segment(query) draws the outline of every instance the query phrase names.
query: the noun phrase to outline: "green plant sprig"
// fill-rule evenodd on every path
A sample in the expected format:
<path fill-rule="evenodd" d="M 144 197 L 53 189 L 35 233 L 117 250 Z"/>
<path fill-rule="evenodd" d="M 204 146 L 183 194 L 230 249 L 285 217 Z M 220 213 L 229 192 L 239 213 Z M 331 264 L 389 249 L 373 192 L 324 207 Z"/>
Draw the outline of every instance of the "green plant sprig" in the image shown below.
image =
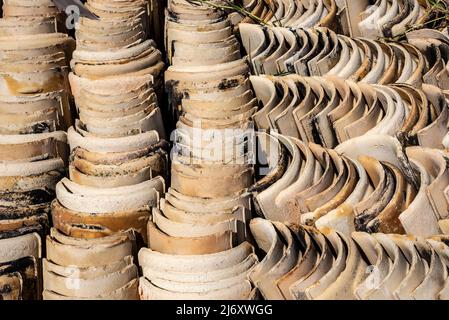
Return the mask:
<path fill-rule="evenodd" d="M 266 22 L 246 9 L 242 6 L 234 3 L 234 2 L 226 0 L 222 1 L 224 4 L 215 3 L 214 1 L 208 0 L 185 0 L 195 6 L 205 5 L 225 11 L 230 11 L 237 12 L 243 16 L 251 18 L 253 21 L 259 24 L 264 25 L 268 25 Z"/>

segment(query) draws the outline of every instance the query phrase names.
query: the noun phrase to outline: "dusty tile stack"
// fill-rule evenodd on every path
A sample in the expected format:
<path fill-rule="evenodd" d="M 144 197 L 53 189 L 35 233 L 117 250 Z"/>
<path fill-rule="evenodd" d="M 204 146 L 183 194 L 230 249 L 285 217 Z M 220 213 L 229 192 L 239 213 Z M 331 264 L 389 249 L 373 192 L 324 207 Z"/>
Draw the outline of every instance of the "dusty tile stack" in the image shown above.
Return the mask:
<path fill-rule="evenodd" d="M 282 26 L 292 28 L 326 27 L 336 31 L 341 29 L 339 18 L 339 8 L 336 0 L 310 0 L 288 1 L 277 0 L 271 1 L 256 0 L 254 1 L 242 1 L 242 10 L 239 12 L 233 12 L 229 14 L 230 19 L 236 24 L 247 23 L 265 24 L 273 26 Z"/>
<path fill-rule="evenodd" d="M 50 17 L 54 19 L 56 17 L 61 16 L 58 9 L 55 5 L 51 0 L 2 0 L 3 6 L 2 4 L 3 17 L 22 17 L 26 19 L 31 19 L 34 17 Z"/>
<path fill-rule="evenodd" d="M 448 234 L 449 209 L 447 152 L 433 148 L 413 146 L 404 149 L 400 142 L 394 137 L 383 135 L 370 134 L 346 141 L 334 149 L 327 149 L 313 143 L 305 143 L 295 138 L 279 135 L 272 136 L 273 141 L 281 143 L 280 156 L 269 159 L 278 163 L 271 162 L 269 166 L 272 170 L 261 181 L 268 183 L 265 188 L 253 191 L 254 201 L 260 215 L 272 221 L 278 221 L 292 225 L 312 225 L 321 228 L 331 228 L 347 235 L 355 231 L 378 233 L 409 234 L 426 237 L 441 234 Z"/>
<path fill-rule="evenodd" d="M 355 208 L 355 223 L 368 221 L 384 212 L 390 225 L 397 225 L 398 221 L 392 222 L 397 218 L 406 233 L 426 237 L 441 234 L 448 234 L 449 202 L 448 190 L 449 184 L 447 162 L 447 152 L 436 148 L 426 148 L 415 146 L 405 148 L 394 138 L 377 136 L 364 136 L 346 142 L 337 147 L 336 151 L 352 159 L 364 160 L 367 156 L 379 160 L 384 167 L 383 169 L 375 162 L 370 163 L 365 161 L 364 166 L 374 185 L 374 191 L 359 204 Z M 384 168 L 393 164 L 401 172 L 405 180 L 401 181 L 396 173 L 392 182 L 386 181 L 387 176 L 382 172 L 389 173 Z M 394 194 L 387 190 L 393 190 L 392 185 L 394 183 Z M 383 232 L 394 233 L 388 229 Z"/>
<path fill-rule="evenodd" d="M 363 37 L 372 39 L 385 38 L 399 39 L 404 37 L 409 31 L 418 29 L 427 28 L 445 32 L 448 25 L 446 17 L 445 17 L 449 4 L 446 0 L 437 1 L 417 0 L 360 0 L 356 1 L 348 0 L 316 0 L 282 1 L 276 0 L 270 2 L 272 17 L 263 19 L 265 6 L 257 5 L 260 1 L 252 1 L 244 6 L 253 16 L 258 17 L 274 26 L 297 27 L 313 27 L 320 26 L 329 27 L 336 32 L 353 37 Z M 245 22 L 251 22 L 248 18 Z"/>
<path fill-rule="evenodd" d="M 249 276 L 251 280 L 260 291 L 264 298 L 270 300 L 330 300 L 340 299 L 349 300 L 356 299 L 355 292 L 356 288 L 363 285 L 363 281 L 367 276 L 367 265 L 353 240 L 349 236 L 330 231 L 324 234 L 312 228 L 306 227 L 289 228 L 281 223 L 258 218 L 251 221 L 251 231 L 259 247 L 265 254 L 262 260 L 252 271 Z"/>
<path fill-rule="evenodd" d="M 146 1 L 94 1 L 87 1 L 86 7 L 98 16 L 98 20 L 80 19 L 76 27 L 77 48 L 71 62 L 72 71 L 69 78 L 79 117 L 68 131 L 68 140 L 71 152 L 69 168 L 69 179 L 65 178 L 56 187 L 57 198 L 52 205 L 53 229 L 47 240 L 48 254 L 44 264 L 44 299 L 136 299 L 138 274 L 134 257 L 138 248 L 147 242 L 146 228 L 153 207 L 158 207 L 160 197 L 165 193 L 165 179 L 168 170 L 167 143 L 163 140 L 165 133 L 158 101 L 163 65 L 160 52 L 149 38 L 148 27 L 149 7 Z"/>
<path fill-rule="evenodd" d="M 140 281 L 140 295 L 142 299 L 254 299 L 257 295 L 246 275 L 257 261 L 253 248 L 247 241 L 247 223 L 251 214 L 250 196 L 246 189 L 253 184 L 253 169 L 250 152 L 245 151 L 248 144 L 246 130 L 251 129 L 251 116 L 257 109 L 257 103 L 253 96 L 248 78 L 248 67 L 245 59 L 241 59 L 237 39 L 233 36 L 231 23 L 224 13 L 205 6 L 194 6 L 183 0 L 169 1 L 166 25 L 166 47 L 171 65 L 165 75 L 171 107 L 179 117 L 174 140 L 171 187 L 161 202 L 161 209 L 153 209 L 153 220 L 148 224 L 149 249 L 142 249 L 138 255 L 144 274 Z"/>
<path fill-rule="evenodd" d="M 372 6 L 367 6 L 364 11 L 360 14 L 361 18 L 361 22 L 356 26 L 362 36 L 373 39 L 380 37 L 387 37 L 391 38 L 403 35 L 412 29 L 421 27 L 427 23 L 431 18 L 436 26 L 432 26 L 436 29 L 441 25 L 445 24 L 441 17 L 430 12 L 434 5 L 431 1 L 407 0 L 379 0 L 374 2 Z M 436 1 L 438 7 L 447 7 L 446 1 Z"/>
<path fill-rule="evenodd" d="M 251 76 L 250 80 L 262 108 L 254 116 L 254 122 L 259 129 L 273 129 L 284 135 L 300 139 L 305 142 L 311 142 L 333 149 L 339 144 L 353 138 L 366 135 L 383 134 L 398 138 L 405 147 L 417 145 L 428 148 L 444 149 L 448 139 L 448 129 L 449 111 L 445 93 L 436 86 L 424 84 L 419 88 L 406 84 L 382 85 L 372 85 L 361 82 L 348 81 L 334 76 L 316 77 L 301 77 L 294 74 L 280 77 L 268 76 Z"/>
<path fill-rule="evenodd" d="M 95 238 L 69 237 L 53 228 L 47 239 L 47 258 L 43 260 L 44 288 L 43 299 L 48 300 L 138 300 L 138 269 L 134 262 L 135 240 L 133 232 L 124 232 L 105 237 Z"/>
<path fill-rule="evenodd" d="M 65 167 L 68 155 L 66 134 L 63 130 L 71 125 L 71 112 L 69 104 L 68 65 L 75 42 L 65 35 L 55 32 L 54 10 L 49 1 L 5 1 L 3 7 L 4 18 L 0 18 L 0 265 L 0 300 L 21 299 L 31 300 L 41 298 L 41 284 L 40 259 L 43 253 L 42 239 L 48 231 L 51 200 L 55 199 L 55 186 L 65 173 Z"/>
<path fill-rule="evenodd" d="M 337 1 L 339 18 L 346 36 L 324 28 L 292 29 L 274 25 L 240 24 L 239 31 L 254 75 L 250 80 L 261 108 L 252 116 L 258 129 L 270 130 L 273 141 L 280 145 L 278 157 L 270 160 L 270 173 L 256 182 L 265 188 L 251 189 L 258 214 L 271 221 L 256 219 L 249 224 L 257 245 L 265 254 L 248 276 L 266 299 L 406 299 L 447 300 L 448 281 L 447 236 L 435 236 L 449 233 L 448 126 L 448 47 L 446 1 L 373 1 Z M 402 42 L 388 41 L 394 38 Z"/>
<path fill-rule="evenodd" d="M 446 244 L 448 239 L 440 236 L 425 238 L 378 233 L 372 235 L 358 231 L 348 235 L 324 227 L 320 231 L 306 226 L 289 228 L 281 223 L 254 218 L 251 222 L 251 230 L 259 246 L 265 254 L 264 259 L 250 272 L 250 277 L 265 298 L 272 300 L 441 300 L 448 300 L 448 284 L 449 248 Z"/>
<path fill-rule="evenodd" d="M 444 16 L 448 6 L 447 1 L 393 0 L 361 0 L 357 1 L 347 0 L 308 0 L 288 1 L 274 0 L 269 2 L 260 0 L 254 1 L 243 1 L 239 11 L 230 13 L 231 20 L 236 24 L 244 23 L 261 24 L 278 27 L 299 28 L 325 27 L 344 35 L 354 37 L 362 36 L 370 39 L 403 37 L 408 31 L 425 27 L 444 31 L 447 26 L 447 22 Z M 195 3 L 200 3 L 202 0 L 191 0 Z"/>
<path fill-rule="evenodd" d="M 304 76 L 324 76 L 328 75 L 359 82 L 378 84 L 404 83 L 418 87 L 423 83 L 435 84 L 434 79 L 437 73 L 440 78 L 447 78 L 448 70 L 439 67 L 438 72 L 431 67 L 437 63 L 425 50 L 431 44 L 421 44 L 422 51 L 413 42 L 409 43 L 389 42 L 364 38 L 352 38 L 338 34 L 326 28 L 298 29 L 294 30 L 282 27 L 266 27 L 259 25 L 241 24 L 239 29 L 244 47 L 251 61 L 251 67 L 252 73 L 257 75 L 261 74 L 272 75 L 288 73 L 294 73 Z M 443 89 L 448 89 L 447 84 L 444 84 Z M 448 40 L 445 36 L 440 35 L 441 38 Z"/>
<path fill-rule="evenodd" d="M 427 72 L 423 76 L 423 82 L 434 85 L 444 90 L 449 90 L 449 36 L 440 31 L 432 29 L 421 29 L 423 30 L 418 30 L 407 33 L 407 41 L 418 48 L 426 58 L 428 65 Z"/>
<path fill-rule="evenodd" d="M 64 32 L 65 30 L 64 16 L 55 5 L 52 0 L 4 0 L 2 6 L 3 18 L 0 24 L 3 33 L 6 32 L 11 33 L 11 35 L 24 34 L 34 34 L 54 32 Z"/>

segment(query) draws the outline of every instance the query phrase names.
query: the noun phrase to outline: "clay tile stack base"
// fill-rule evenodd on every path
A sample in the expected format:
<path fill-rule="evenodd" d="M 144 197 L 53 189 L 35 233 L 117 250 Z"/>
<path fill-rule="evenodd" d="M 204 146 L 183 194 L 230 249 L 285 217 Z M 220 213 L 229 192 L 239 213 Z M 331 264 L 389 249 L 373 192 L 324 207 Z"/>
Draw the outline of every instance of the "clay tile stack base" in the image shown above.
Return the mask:
<path fill-rule="evenodd" d="M 57 33 L 58 11 L 51 1 L 11 1 L 3 1 L 3 16 L 0 20 L 0 265 L 0 300 L 36 300 L 41 298 L 41 259 L 45 250 L 42 241 L 49 229 L 49 219 L 51 203 L 55 197 L 57 183 L 64 175 L 68 157 L 67 139 L 65 130 L 72 124 L 70 102 L 70 91 L 68 79 L 69 60 L 74 48 L 74 40 L 64 34 Z"/>
<path fill-rule="evenodd" d="M 52 229 L 51 234 L 47 238 L 47 257 L 43 262 L 44 285 L 43 297 L 47 300 L 137 300 L 137 283 L 138 271 L 137 267 L 133 262 L 133 247 L 136 243 L 132 232 L 117 233 L 114 235 L 93 240 L 69 237 L 64 235 L 55 229 Z"/>

